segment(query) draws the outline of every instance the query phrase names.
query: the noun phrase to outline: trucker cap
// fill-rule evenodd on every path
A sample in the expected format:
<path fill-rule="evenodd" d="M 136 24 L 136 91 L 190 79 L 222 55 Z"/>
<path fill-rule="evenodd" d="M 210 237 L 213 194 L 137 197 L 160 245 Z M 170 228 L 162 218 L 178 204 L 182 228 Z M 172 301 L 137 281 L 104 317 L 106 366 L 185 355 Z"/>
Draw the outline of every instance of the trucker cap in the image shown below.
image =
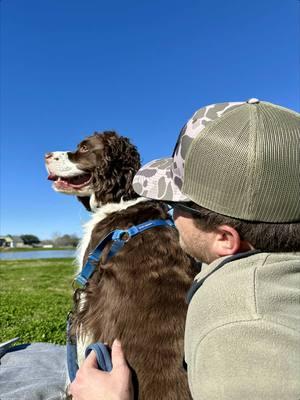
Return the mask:
<path fill-rule="evenodd" d="M 152 161 L 141 168 L 134 177 L 133 188 L 139 195 L 168 202 L 193 202 L 203 207 L 221 214 L 248 221 L 275 222 L 291 222 L 300 221 L 300 114 L 289 109 L 253 98 L 245 102 L 232 102 L 210 105 L 199 109 L 181 130 L 172 157 Z"/>

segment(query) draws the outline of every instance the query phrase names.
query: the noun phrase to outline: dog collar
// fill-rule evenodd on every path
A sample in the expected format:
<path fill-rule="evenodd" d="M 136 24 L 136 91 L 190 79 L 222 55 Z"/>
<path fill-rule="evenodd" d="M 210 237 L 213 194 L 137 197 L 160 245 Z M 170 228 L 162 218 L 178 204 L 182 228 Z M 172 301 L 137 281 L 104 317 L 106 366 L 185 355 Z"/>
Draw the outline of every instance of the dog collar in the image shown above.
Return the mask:
<path fill-rule="evenodd" d="M 111 232 L 102 240 L 88 257 L 88 259 L 83 268 L 81 272 L 75 278 L 73 282 L 73 287 L 78 288 L 84 288 L 90 278 L 94 272 L 97 265 L 104 249 L 108 242 L 113 241 L 113 243 L 107 257 L 107 260 L 115 255 L 131 238 L 144 231 L 158 226 L 164 226 L 175 227 L 174 222 L 169 219 L 165 220 L 157 219 L 155 220 L 151 220 L 124 230 L 117 229 Z"/>

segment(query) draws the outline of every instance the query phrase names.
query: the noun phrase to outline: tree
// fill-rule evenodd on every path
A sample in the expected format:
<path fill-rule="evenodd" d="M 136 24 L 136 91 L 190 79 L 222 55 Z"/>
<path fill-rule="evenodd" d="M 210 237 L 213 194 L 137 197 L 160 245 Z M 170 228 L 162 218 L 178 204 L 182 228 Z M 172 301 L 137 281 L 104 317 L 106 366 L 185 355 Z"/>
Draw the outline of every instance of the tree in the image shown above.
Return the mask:
<path fill-rule="evenodd" d="M 65 234 L 65 235 L 57 237 L 56 237 L 54 241 L 55 245 L 60 247 L 63 246 L 71 246 L 76 247 L 78 243 L 79 239 L 75 234 L 71 235 Z"/>
<path fill-rule="evenodd" d="M 40 243 L 40 239 L 36 236 L 31 234 L 25 234 L 20 236 L 24 243 L 24 244 L 29 245 L 37 244 Z"/>

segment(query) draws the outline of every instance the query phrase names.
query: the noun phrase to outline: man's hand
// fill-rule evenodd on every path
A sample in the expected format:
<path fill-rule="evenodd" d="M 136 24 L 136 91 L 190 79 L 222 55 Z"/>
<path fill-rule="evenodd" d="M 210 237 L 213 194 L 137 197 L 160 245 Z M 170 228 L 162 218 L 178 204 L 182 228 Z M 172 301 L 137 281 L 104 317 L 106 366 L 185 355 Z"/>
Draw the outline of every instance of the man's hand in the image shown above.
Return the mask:
<path fill-rule="evenodd" d="M 133 391 L 131 379 L 131 373 L 126 361 L 119 341 L 115 340 L 112 346 L 112 362 L 113 368 L 111 372 L 107 372 L 99 371 L 97 367 L 97 359 L 94 351 L 91 352 L 78 371 L 75 379 L 69 387 L 69 392 L 73 397 L 74 400 L 133 400 Z"/>

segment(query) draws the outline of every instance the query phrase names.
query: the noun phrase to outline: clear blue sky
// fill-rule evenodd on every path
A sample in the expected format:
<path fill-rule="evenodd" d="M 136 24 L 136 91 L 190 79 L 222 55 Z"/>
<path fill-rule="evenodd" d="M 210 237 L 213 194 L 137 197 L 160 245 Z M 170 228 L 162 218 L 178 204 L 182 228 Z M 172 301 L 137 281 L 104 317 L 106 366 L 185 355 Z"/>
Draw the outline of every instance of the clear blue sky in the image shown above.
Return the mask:
<path fill-rule="evenodd" d="M 225 101 L 242 101 L 253 96 L 300 111 L 299 54 L 299 0 L 293 0 L 183 0 L 1 0 L 2 35 L 1 76 L 1 234 L 15 234 L 30 233 L 38 235 L 41 239 L 50 238 L 54 232 L 81 234 L 81 224 L 89 217 L 75 198 L 53 192 L 44 167 L 43 154 L 48 151 L 73 149 L 84 136 L 97 130 L 114 129 L 130 138 L 139 148 L 143 161 L 170 155 L 179 130 L 196 109 L 207 104 Z"/>

